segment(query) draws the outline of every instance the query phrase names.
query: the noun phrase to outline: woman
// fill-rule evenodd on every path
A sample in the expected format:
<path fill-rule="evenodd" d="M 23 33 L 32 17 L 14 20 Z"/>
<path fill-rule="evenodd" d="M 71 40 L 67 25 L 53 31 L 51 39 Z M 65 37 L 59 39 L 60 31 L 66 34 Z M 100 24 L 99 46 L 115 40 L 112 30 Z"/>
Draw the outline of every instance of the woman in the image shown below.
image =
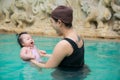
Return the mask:
<path fill-rule="evenodd" d="M 81 69 L 84 65 L 84 43 L 83 41 L 75 31 L 73 28 L 72 24 L 73 16 L 73 10 L 69 7 L 63 6 L 59 6 L 53 10 L 51 14 L 51 22 L 53 27 L 56 31 L 59 36 L 63 36 L 63 39 L 59 42 L 58 42 L 53 51 L 52 55 L 47 62 L 43 64 L 44 63 L 39 63 L 33 60 L 31 60 L 33 63 L 40 67 L 47 68 L 54 68 L 56 67 L 60 69 L 70 69 L 68 68 L 73 69 Z"/>

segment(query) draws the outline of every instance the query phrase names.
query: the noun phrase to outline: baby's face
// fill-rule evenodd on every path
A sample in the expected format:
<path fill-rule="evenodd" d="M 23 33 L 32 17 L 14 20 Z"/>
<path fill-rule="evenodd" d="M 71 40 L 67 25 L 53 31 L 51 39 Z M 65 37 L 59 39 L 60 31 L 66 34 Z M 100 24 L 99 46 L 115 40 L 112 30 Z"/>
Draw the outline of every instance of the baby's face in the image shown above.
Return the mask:
<path fill-rule="evenodd" d="M 25 47 L 33 47 L 34 45 L 34 41 L 30 35 L 28 34 L 22 34 L 21 37 L 22 41 L 22 45 Z"/>

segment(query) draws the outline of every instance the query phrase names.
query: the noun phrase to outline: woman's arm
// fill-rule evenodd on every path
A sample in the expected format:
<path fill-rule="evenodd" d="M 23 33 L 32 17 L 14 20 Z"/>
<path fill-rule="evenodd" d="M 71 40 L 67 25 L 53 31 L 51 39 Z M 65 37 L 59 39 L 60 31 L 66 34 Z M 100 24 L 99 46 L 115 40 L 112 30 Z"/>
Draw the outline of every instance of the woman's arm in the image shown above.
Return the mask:
<path fill-rule="evenodd" d="M 64 58 L 65 57 L 69 55 L 70 52 L 71 54 L 73 50 L 71 46 L 67 41 L 63 40 L 59 42 L 55 47 L 52 55 L 46 63 L 40 63 L 34 60 L 31 60 L 31 62 L 38 66 L 42 68 L 53 68 L 57 67 Z"/>

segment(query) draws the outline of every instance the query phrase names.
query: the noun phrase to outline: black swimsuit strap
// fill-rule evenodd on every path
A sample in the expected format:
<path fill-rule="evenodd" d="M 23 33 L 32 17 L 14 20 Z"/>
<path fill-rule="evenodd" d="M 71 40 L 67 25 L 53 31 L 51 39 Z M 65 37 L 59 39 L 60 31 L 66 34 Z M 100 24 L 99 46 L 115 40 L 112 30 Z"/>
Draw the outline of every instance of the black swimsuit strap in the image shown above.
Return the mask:
<path fill-rule="evenodd" d="M 70 43 L 74 50 L 78 49 L 78 47 L 76 43 L 72 40 L 68 38 L 64 38 L 64 40 L 66 40 Z"/>

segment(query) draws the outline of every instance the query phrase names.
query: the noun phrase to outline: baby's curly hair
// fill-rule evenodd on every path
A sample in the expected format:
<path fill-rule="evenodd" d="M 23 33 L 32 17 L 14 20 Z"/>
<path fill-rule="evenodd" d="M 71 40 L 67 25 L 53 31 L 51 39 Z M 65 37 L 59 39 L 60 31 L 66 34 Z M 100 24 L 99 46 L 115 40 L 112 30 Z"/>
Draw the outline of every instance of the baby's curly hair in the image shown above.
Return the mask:
<path fill-rule="evenodd" d="M 19 42 L 20 47 L 23 47 L 21 43 L 22 43 L 21 35 L 25 34 L 29 34 L 26 32 L 22 32 L 16 35 L 18 36 L 17 39 L 18 44 Z"/>

